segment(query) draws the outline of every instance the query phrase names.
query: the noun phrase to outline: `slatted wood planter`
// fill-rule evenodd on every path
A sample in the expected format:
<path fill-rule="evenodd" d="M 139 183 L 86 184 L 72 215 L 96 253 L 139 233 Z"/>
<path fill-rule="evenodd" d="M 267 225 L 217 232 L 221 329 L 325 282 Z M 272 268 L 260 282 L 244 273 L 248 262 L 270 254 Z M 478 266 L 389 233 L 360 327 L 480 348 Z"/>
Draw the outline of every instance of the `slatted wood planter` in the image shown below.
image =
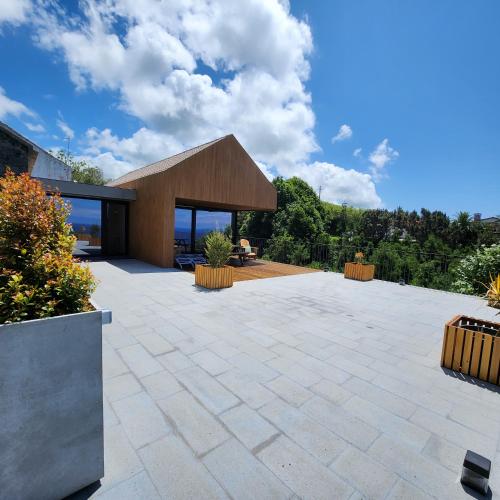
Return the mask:
<path fill-rule="evenodd" d="M 368 281 L 374 279 L 375 266 L 372 264 L 364 264 L 352 262 L 346 262 L 344 268 L 344 277 L 350 279 L 362 281 Z"/>
<path fill-rule="evenodd" d="M 231 287 L 233 286 L 233 268 L 230 266 L 225 266 L 221 268 L 213 268 L 208 265 L 196 265 L 195 270 L 195 284 L 210 289 L 217 289 Z"/>
<path fill-rule="evenodd" d="M 493 384 L 500 385 L 500 324 L 459 315 L 445 324 L 441 362 L 441 366 L 475 377 Z"/>

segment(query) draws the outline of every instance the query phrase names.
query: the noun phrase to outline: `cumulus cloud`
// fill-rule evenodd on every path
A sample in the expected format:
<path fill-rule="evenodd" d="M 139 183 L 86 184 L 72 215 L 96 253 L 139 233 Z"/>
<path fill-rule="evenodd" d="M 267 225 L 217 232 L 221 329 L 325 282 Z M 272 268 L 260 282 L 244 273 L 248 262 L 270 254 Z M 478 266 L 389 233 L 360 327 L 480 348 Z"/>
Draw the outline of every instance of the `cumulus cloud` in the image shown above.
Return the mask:
<path fill-rule="evenodd" d="M 375 149 L 371 152 L 369 158 L 370 164 L 370 171 L 375 181 L 382 179 L 386 175 L 385 168 L 389 163 L 395 161 L 399 156 L 399 152 L 390 146 L 387 137 L 382 142 L 377 145 Z"/>
<path fill-rule="evenodd" d="M 332 139 L 332 143 L 340 142 L 348 139 L 352 137 L 353 133 L 351 128 L 348 124 L 344 124 L 342 125 L 341 125 L 337 133 Z"/>
<path fill-rule="evenodd" d="M 310 71 L 308 58 L 314 47 L 308 22 L 294 17 L 286 0 L 178 0 L 174 1 L 138 0 L 84 1 L 78 14 L 69 14 L 61 4 L 36 0 L 38 6 L 32 19 L 38 45 L 58 55 L 67 65 L 70 78 L 79 92 L 110 90 L 117 96 L 119 109 L 142 121 L 140 128 L 128 137 L 119 137 L 110 129 L 88 129 L 83 154 L 93 156 L 109 177 L 232 132 L 252 156 L 266 175 L 304 175 L 306 180 L 314 179 L 312 172 L 321 177 L 326 199 L 337 199 L 342 188 L 347 202 L 377 205 L 381 201 L 376 194 L 370 193 L 369 179 L 361 178 L 367 187 L 363 196 L 332 184 L 362 174 L 330 164 L 310 163 L 310 154 L 320 150 L 314 134 L 315 118 L 311 105 L 311 97 L 305 87 Z M 347 124 L 339 129 L 343 141 L 353 133 Z"/>
<path fill-rule="evenodd" d="M 301 166 L 297 171 L 297 175 L 305 180 L 316 189 L 322 185 L 322 198 L 338 204 L 345 202 L 358 207 L 369 208 L 377 208 L 382 206 L 382 201 L 376 191 L 376 187 L 371 176 L 352 169 L 346 169 L 331 163 L 323 162 L 314 162 L 314 163 Z"/>
<path fill-rule="evenodd" d="M 353 156 L 357 158 L 361 157 L 362 153 L 362 148 L 356 148 L 353 152 Z"/>
<path fill-rule="evenodd" d="M 31 4 L 31 0 L 0 0 L 0 23 L 7 22 L 16 25 L 23 23 L 27 17 L 27 13 L 30 8 Z"/>
<path fill-rule="evenodd" d="M 0 85 L 0 119 L 3 119 L 10 115 L 10 116 L 19 117 L 23 115 L 33 117 L 35 116 L 35 113 L 22 103 L 9 98 L 5 93 L 5 91 Z"/>

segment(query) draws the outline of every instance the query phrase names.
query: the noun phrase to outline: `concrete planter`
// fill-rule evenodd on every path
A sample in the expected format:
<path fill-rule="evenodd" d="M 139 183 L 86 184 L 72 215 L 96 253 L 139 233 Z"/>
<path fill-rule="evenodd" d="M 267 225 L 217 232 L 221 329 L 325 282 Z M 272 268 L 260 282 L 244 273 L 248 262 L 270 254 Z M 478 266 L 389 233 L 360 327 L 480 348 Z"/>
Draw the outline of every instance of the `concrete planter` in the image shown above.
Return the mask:
<path fill-rule="evenodd" d="M 195 284 L 210 289 L 217 289 L 231 287 L 233 286 L 233 268 L 230 266 L 225 266 L 221 268 L 213 268 L 208 265 L 196 265 L 195 270 Z"/>
<path fill-rule="evenodd" d="M 12 500 L 24 499 L 51 500 L 63 498 L 104 477 L 102 359 L 102 324 L 110 321 L 110 311 L 95 311 L 4 325 L 0 326 L 0 497 Z"/>

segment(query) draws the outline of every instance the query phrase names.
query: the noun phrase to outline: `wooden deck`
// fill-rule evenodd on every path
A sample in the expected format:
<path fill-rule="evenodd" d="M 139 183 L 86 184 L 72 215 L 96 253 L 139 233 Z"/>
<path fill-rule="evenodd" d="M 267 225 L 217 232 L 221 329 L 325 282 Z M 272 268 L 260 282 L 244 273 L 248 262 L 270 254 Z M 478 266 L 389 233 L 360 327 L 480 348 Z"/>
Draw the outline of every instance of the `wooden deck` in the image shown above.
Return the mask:
<path fill-rule="evenodd" d="M 318 272 L 318 270 L 293 265 L 285 264 L 258 259 L 254 261 L 250 260 L 245 262 L 244 266 L 240 266 L 239 262 L 235 260 L 231 260 L 230 263 L 234 269 L 234 282 L 259 279 L 310 273 Z"/>

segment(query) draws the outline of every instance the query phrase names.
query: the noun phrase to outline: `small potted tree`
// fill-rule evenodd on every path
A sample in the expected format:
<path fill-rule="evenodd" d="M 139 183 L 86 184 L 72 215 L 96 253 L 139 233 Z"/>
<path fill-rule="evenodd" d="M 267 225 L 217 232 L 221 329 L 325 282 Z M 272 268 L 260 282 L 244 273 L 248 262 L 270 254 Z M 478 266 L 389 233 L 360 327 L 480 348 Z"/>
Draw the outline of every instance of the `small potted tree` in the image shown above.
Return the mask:
<path fill-rule="evenodd" d="M 228 238 L 221 232 L 212 232 L 206 237 L 205 244 L 205 253 L 208 264 L 198 264 L 195 268 L 195 284 L 210 289 L 217 289 L 231 287 L 233 284 L 233 267 L 226 265 L 232 253 L 232 244 Z"/>
<path fill-rule="evenodd" d="M 374 277 L 375 266 L 372 264 L 368 264 L 364 262 L 364 254 L 361 252 L 357 252 L 355 255 L 355 262 L 346 262 L 344 269 L 344 277 L 347 278 L 362 281 L 368 281 L 373 279 Z"/>
<path fill-rule="evenodd" d="M 75 238 L 67 221 L 68 207 L 58 195 L 47 196 L 41 184 L 26 174 L 16 176 L 8 171 L 0 181 L 0 412 L 2 424 L 0 428 L 0 474 L 1 496 L 7 498 L 63 498 L 100 479 L 104 476 L 102 373 L 102 334 L 103 312 L 94 309 L 90 302 L 90 295 L 96 285 L 88 267 L 80 264 L 71 257 Z"/>

